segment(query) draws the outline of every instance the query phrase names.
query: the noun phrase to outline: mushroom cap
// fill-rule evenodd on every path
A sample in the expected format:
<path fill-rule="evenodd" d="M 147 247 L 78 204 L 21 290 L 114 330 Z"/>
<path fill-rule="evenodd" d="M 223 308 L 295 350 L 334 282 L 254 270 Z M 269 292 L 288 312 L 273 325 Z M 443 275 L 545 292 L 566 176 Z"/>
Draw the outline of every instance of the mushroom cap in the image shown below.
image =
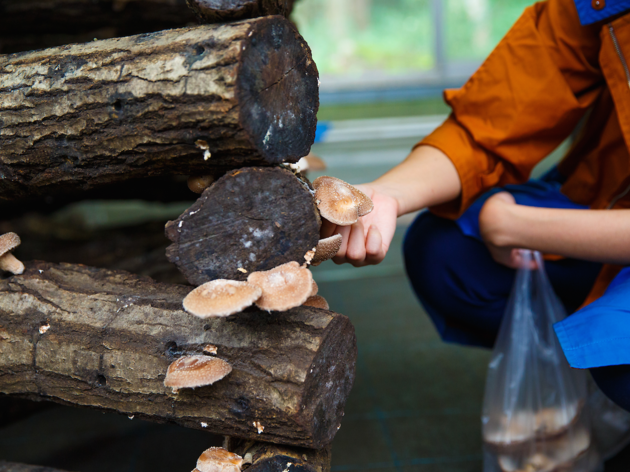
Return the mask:
<path fill-rule="evenodd" d="M 1 256 L 19 246 L 21 243 L 20 237 L 14 232 L 10 232 L 4 234 L 0 236 L 0 256 Z"/>
<path fill-rule="evenodd" d="M 312 295 L 304 302 L 302 306 L 308 306 L 322 309 L 329 310 L 329 305 L 325 298 L 319 295 Z"/>
<path fill-rule="evenodd" d="M 327 168 L 326 163 L 319 157 L 311 153 L 304 157 L 304 158 L 308 164 L 308 170 L 315 171 L 322 171 Z"/>
<path fill-rule="evenodd" d="M 582 407 L 580 401 L 561 407 L 546 407 L 534 412 L 521 411 L 509 416 L 505 415 L 501 417 L 499 421 L 492 421 L 484 425 L 483 432 L 484 441 L 497 447 L 504 447 L 524 443 L 538 437 L 548 438 L 560 435 L 569 429 L 578 418 Z"/>
<path fill-rule="evenodd" d="M 301 267 L 297 262 L 293 261 L 281 265 L 273 269 L 267 271 L 253 272 L 248 276 L 248 282 L 258 286 L 262 289 L 262 296 L 256 301 L 256 305 L 260 308 L 269 311 L 284 311 L 302 305 L 310 295 L 313 287 L 313 280 L 311 272 L 307 269 Z"/>
<path fill-rule="evenodd" d="M 187 184 L 190 190 L 195 193 L 200 194 L 208 187 L 213 183 L 215 179 L 213 175 L 192 175 L 187 179 Z"/>
<path fill-rule="evenodd" d="M 219 358 L 202 355 L 194 355 L 192 356 L 183 356 L 178 359 L 169 365 L 164 382 L 164 386 L 176 389 L 183 388 L 193 388 L 212 384 L 229 374 L 232 370 L 231 364 Z"/>
<path fill-rule="evenodd" d="M 318 286 L 315 280 L 313 280 L 312 283 L 312 288 L 311 292 L 309 296 L 312 296 L 310 297 L 317 295 L 318 291 Z"/>
<path fill-rule="evenodd" d="M 565 432 L 562 436 L 539 442 L 530 455 L 523 454 L 523 449 L 512 454 L 502 454 L 498 456 L 498 462 L 502 472 L 517 472 L 533 470 L 543 472 L 565 472 L 569 470 L 574 470 L 572 466 L 587 450 L 591 444 L 591 437 L 587 429 L 581 426 Z"/>
<path fill-rule="evenodd" d="M 196 469 L 200 472 L 240 472 L 243 462 L 243 458 L 236 454 L 232 453 L 221 447 L 211 447 L 202 453 L 197 462 Z"/>
<path fill-rule="evenodd" d="M 358 189 L 347 183 L 342 180 L 329 176 L 322 176 L 313 181 L 313 186 L 315 190 L 315 198 L 322 217 L 338 225 L 343 226 L 351 225 L 357 221 L 359 217 L 364 216 L 373 210 L 373 204 L 370 198 Z"/>
<path fill-rule="evenodd" d="M 206 283 L 196 288 L 187 295 L 183 301 L 183 306 L 186 311 L 196 316 L 203 318 L 228 316 L 241 311 L 245 308 L 252 305 L 262 294 L 262 290 L 258 286 L 245 282 L 231 280 L 217 279 Z"/>
<path fill-rule="evenodd" d="M 336 234 L 327 238 L 319 240 L 316 248 L 315 255 L 311 261 L 311 265 L 316 266 L 327 260 L 332 259 L 336 255 L 340 248 L 343 240 L 341 234 Z"/>

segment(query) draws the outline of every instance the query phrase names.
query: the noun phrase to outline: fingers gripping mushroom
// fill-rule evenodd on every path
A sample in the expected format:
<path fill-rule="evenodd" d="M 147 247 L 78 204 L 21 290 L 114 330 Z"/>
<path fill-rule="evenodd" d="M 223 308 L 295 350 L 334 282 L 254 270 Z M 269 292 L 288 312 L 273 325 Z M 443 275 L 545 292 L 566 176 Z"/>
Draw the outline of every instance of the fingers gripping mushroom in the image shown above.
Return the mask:
<path fill-rule="evenodd" d="M 10 232 L 0 236 L 0 269 L 16 274 L 22 274 L 24 270 L 24 264 L 9 252 L 20 245 L 21 241 L 19 236 L 16 233 Z"/>
<path fill-rule="evenodd" d="M 183 299 L 183 306 L 186 311 L 201 318 L 224 317 L 237 313 L 250 306 L 261 297 L 262 291 L 260 287 L 246 282 L 242 282 L 231 280 L 219 279 L 203 284 L 192 291 Z"/>
<path fill-rule="evenodd" d="M 364 216 L 373 210 L 373 204 L 370 198 L 358 189 L 347 183 L 339 179 L 328 176 L 323 176 L 313 180 L 313 187 L 315 190 L 315 199 L 319 210 L 322 217 L 340 226 L 347 226 L 356 223 L 359 217 Z"/>
<path fill-rule="evenodd" d="M 284 311 L 302 305 L 311 294 L 313 289 L 313 280 L 311 272 L 307 269 L 301 267 L 297 262 L 293 261 L 267 271 L 254 272 L 249 275 L 248 282 L 258 286 L 262 289 L 262 296 L 255 303 L 260 308 L 269 311 Z"/>
<path fill-rule="evenodd" d="M 223 448 L 217 447 L 211 447 L 202 453 L 197 462 L 196 468 L 192 472 L 240 472 L 243 462 L 243 458 L 236 454 L 230 452 Z"/>
<path fill-rule="evenodd" d="M 196 355 L 192 356 L 183 356 L 178 359 L 169 365 L 164 382 L 165 387 L 170 387 L 175 391 L 181 388 L 194 388 L 202 386 L 210 385 L 223 378 L 232 371 L 231 365 L 227 362 L 219 358 L 202 355 Z"/>

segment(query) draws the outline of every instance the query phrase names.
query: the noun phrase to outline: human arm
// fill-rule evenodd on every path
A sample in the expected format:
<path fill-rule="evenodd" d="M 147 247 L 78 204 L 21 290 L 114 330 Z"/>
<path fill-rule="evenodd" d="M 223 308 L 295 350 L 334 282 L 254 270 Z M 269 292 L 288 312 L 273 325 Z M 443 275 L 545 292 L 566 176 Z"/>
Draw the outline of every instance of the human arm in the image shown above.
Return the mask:
<path fill-rule="evenodd" d="M 530 6 L 480 68 L 461 89 L 445 91 L 445 99 L 453 112 L 444 123 L 422 141 L 406 161 L 374 182 L 361 187 L 375 199 L 375 210 L 354 227 L 341 230 L 345 240 L 335 262 L 350 262 L 356 266 L 381 262 L 396 228 L 391 206 L 397 204 L 395 214 L 401 215 L 428 205 L 439 216 L 455 219 L 487 189 L 526 181 L 534 167 L 568 136 L 584 114 L 598 98 L 602 81 L 601 72 L 598 68 L 599 37 L 597 28 L 580 26 L 573 0 L 550 0 Z M 332 234 L 337 229 L 325 224 L 323 235 Z M 457 184 L 451 185 L 449 175 L 455 176 Z M 389 202 L 382 209 L 377 201 Z M 372 223 L 378 227 L 370 236 Z"/>
<path fill-rule="evenodd" d="M 519 248 L 525 248 L 551 254 L 603 263 L 626 265 L 630 263 L 630 209 L 610 210 L 574 210 L 531 207 L 516 204 L 512 196 L 504 192 L 491 196 L 484 205 L 479 216 L 480 232 L 495 261 L 516 269 L 520 265 Z"/>

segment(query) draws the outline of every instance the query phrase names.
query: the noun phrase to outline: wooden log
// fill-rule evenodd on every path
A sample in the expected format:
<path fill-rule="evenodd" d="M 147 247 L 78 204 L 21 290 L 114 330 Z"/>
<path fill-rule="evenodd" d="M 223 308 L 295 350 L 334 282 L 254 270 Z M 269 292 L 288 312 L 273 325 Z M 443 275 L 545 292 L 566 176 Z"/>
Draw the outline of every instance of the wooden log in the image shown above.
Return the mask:
<path fill-rule="evenodd" d="M 279 445 L 235 438 L 227 438 L 224 447 L 251 462 L 251 464 L 246 470 L 250 472 L 281 472 L 288 470 L 295 472 L 331 472 L 331 445 L 321 449 L 310 449 Z"/>
<path fill-rule="evenodd" d="M 224 319 L 202 320 L 183 312 L 180 303 L 190 288 L 163 284 L 127 273 L 74 265 L 31 262 L 22 276 L 13 276 L 0 282 L 0 392 L 35 399 L 43 398 L 65 404 L 111 410 L 156 422 L 172 422 L 188 427 L 227 435 L 320 449 L 331 442 L 338 428 L 355 373 L 356 341 L 352 325 L 346 317 L 332 312 L 305 307 L 272 314 L 254 309 Z M 169 364 L 183 354 L 202 354 L 214 348 L 217 356 L 229 362 L 234 369 L 227 377 L 209 387 L 181 390 L 176 394 L 162 384 Z"/>
<path fill-rule="evenodd" d="M 129 179 L 169 174 L 214 173 L 217 169 L 295 161 L 307 154 L 314 140 L 318 105 L 318 75 L 307 45 L 289 21 L 279 15 L 227 25 L 202 26 L 94 42 L 0 57 L 0 201 L 16 200 L 31 195 L 48 195 L 70 189 L 75 191 Z"/>
<path fill-rule="evenodd" d="M 226 22 L 270 15 L 281 15 L 287 17 L 290 15 L 295 0 L 186 0 L 191 9 L 196 13 L 200 21 L 209 23 Z"/>
<path fill-rule="evenodd" d="M 167 250 L 167 258 L 176 265 L 191 284 L 198 285 L 219 278 L 243 280 L 253 271 L 268 270 L 286 262 L 296 261 L 302 264 L 306 253 L 317 245 L 321 221 L 308 184 L 288 170 L 280 168 L 254 168 L 241 169 L 227 173 L 204 192 L 197 202 L 178 218 L 166 224 L 166 235 L 173 243 Z"/>
<path fill-rule="evenodd" d="M 0 53 L 5 54 L 22 51 L 59 46 L 70 43 L 90 41 L 95 37 L 102 39 L 153 32 L 165 29 L 182 27 L 198 23 L 194 12 L 186 6 L 186 0 L 0 0 Z"/>
<path fill-rule="evenodd" d="M 9 462 L 0 460 L 0 472 L 65 472 L 61 470 L 43 466 L 31 465 L 19 463 Z"/>

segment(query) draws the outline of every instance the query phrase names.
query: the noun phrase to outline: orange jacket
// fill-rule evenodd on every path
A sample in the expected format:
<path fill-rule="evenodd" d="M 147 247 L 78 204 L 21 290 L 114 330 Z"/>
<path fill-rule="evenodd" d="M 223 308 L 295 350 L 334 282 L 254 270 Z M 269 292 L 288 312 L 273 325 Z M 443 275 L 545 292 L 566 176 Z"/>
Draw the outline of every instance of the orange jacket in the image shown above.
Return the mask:
<path fill-rule="evenodd" d="M 584 116 L 582 130 L 558 168 L 567 179 L 561 191 L 574 201 L 597 209 L 630 207 L 630 73 L 626 59 L 630 60 L 630 13 L 608 22 L 581 26 L 573 0 L 548 0 L 529 7 L 486 60 L 462 88 L 445 91 L 444 96 L 453 113 L 441 126 L 419 143 L 438 147 L 452 160 L 461 178 L 462 194 L 457 200 L 432 208 L 436 214 L 450 218 L 458 217 L 476 198 L 492 187 L 525 182 L 534 166 L 566 139 Z M 589 298 L 589 302 L 601 294 L 619 268 L 606 265 Z"/>

